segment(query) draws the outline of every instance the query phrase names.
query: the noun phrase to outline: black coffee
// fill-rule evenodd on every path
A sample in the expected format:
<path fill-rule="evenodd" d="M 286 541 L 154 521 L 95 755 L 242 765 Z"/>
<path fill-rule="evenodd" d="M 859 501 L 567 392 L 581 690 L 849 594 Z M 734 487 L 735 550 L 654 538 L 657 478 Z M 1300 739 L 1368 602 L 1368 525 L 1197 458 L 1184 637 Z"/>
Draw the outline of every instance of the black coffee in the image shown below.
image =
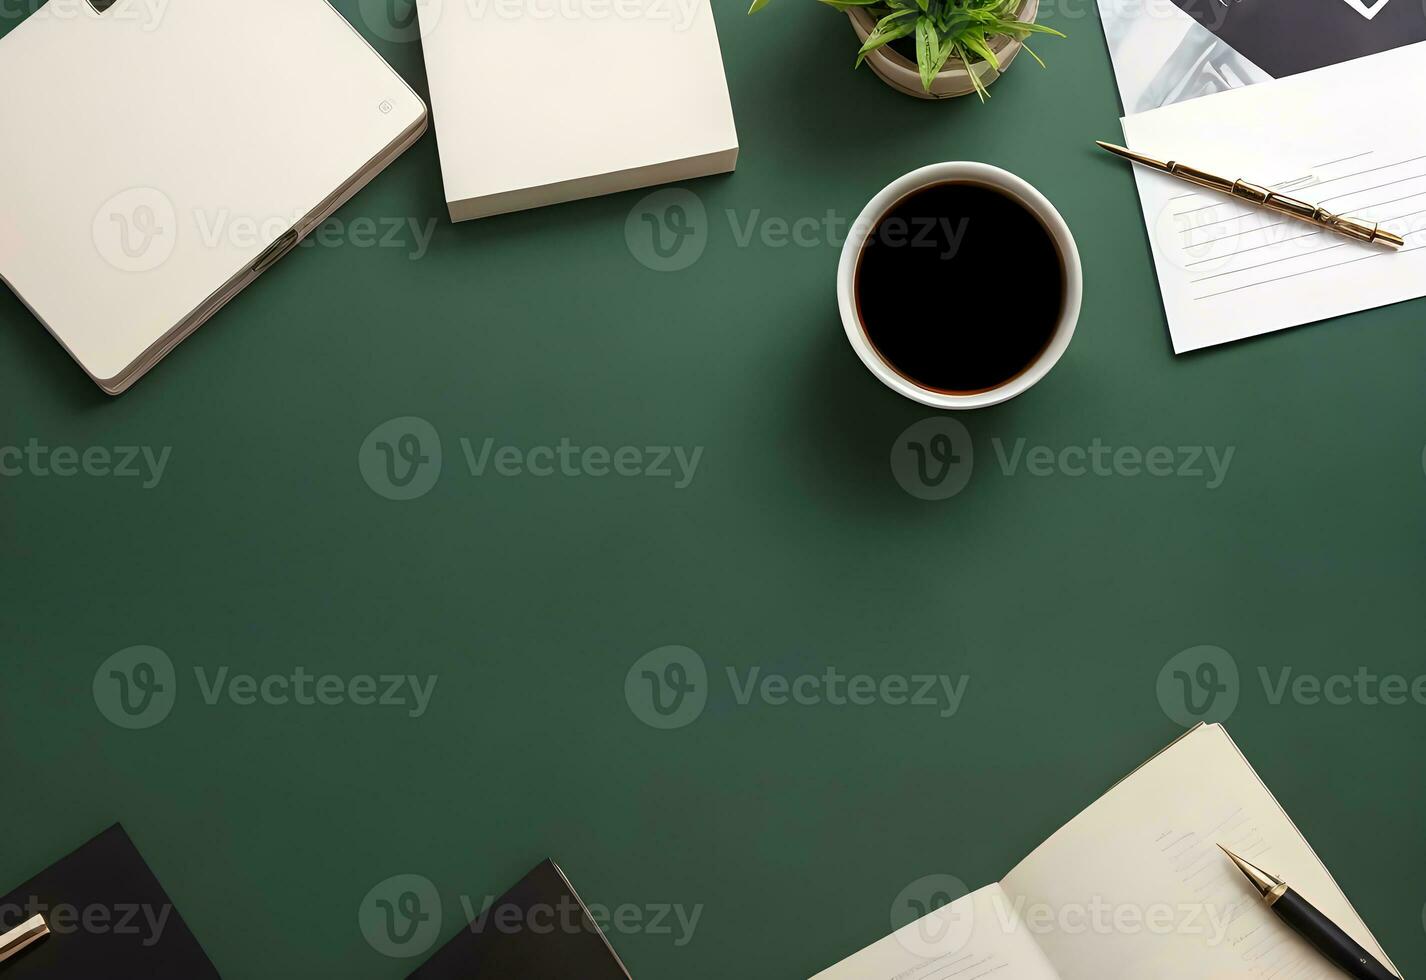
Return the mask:
<path fill-rule="evenodd" d="M 1025 371 L 1050 344 L 1065 300 L 1065 271 L 1058 248 L 1041 220 L 1008 194 L 978 182 L 947 182 L 920 189 L 901 199 L 878 220 L 860 254 L 855 279 L 855 294 L 861 325 L 880 356 L 899 373 L 920 386 L 945 393 L 966 394 L 996 388 Z"/>

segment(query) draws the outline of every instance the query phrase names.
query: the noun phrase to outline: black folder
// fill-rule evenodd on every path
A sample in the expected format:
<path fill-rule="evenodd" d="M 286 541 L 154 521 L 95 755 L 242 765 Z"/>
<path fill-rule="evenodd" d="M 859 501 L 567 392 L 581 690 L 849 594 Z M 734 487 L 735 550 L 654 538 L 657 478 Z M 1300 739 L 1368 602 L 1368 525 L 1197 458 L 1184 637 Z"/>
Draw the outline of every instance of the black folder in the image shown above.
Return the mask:
<path fill-rule="evenodd" d="M 474 910 L 478 917 L 411 974 L 409 980 L 630 980 L 629 974 L 557 864 L 546 859 L 485 910 Z"/>
<path fill-rule="evenodd" d="M 43 915 L 51 933 L 0 964 L 0 980 L 108 980 L 112 978 L 155 980 L 204 980 L 220 976 L 164 890 L 122 827 L 117 823 L 0 899 L 0 934 L 11 930 L 36 914 Z"/>
<path fill-rule="evenodd" d="M 1230 0 L 1173 0 L 1184 11 L 1274 78 L 1278 78 L 1362 57 L 1426 39 L 1426 8 L 1420 0 Z"/>

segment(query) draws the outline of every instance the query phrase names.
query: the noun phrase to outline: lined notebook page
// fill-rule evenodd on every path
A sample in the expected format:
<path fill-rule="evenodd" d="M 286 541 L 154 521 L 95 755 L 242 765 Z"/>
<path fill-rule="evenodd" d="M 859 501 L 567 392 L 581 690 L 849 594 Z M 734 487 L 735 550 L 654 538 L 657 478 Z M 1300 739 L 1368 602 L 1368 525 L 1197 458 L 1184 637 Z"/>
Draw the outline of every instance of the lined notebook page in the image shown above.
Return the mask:
<path fill-rule="evenodd" d="M 1175 352 L 1179 353 L 1426 295 L 1426 133 L 1407 110 L 1407 93 L 1426 90 L 1425 42 L 1295 76 L 1126 117 L 1122 122 L 1128 146 L 1142 153 L 1261 184 L 1339 213 L 1375 220 L 1406 238 L 1407 248 L 1396 254 L 1382 246 L 1359 243 L 1259 209 L 1138 166 L 1135 172 Z"/>
<path fill-rule="evenodd" d="M 965 896 L 926 915 L 816 975 L 812 980 L 1061 980 L 1035 942 L 1015 918 L 1014 911 L 999 885 L 991 885 Z"/>
<path fill-rule="evenodd" d="M 1063 980 L 1340 980 L 1341 974 L 1270 912 L 1253 889 L 1216 846 L 1219 842 L 1284 879 L 1385 963 L 1386 956 L 1319 860 L 1221 727 L 1213 724 L 1188 734 L 1135 772 L 1041 845 L 1003 880 L 1001 884 Z"/>

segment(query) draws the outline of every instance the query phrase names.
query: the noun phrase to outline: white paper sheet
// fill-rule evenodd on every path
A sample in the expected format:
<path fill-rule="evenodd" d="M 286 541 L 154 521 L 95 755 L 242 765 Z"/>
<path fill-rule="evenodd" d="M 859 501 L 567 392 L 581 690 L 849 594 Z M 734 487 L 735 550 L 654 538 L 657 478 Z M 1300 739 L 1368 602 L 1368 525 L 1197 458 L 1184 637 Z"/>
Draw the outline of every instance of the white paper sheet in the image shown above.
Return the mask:
<path fill-rule="evenodd" d="M 999 885 L 991 885 L 971 893 L 924 916 L 814 976 L 812 980 L 1008 980 L 1061 980 L 1035 941 L 1024 928 Z"/>
<path fill-rule="evenodd" d="M 1148 155 L 1263 184 L 1340 213 L 1376 220 L 1407 239 L 1401 252 L 1353 241 L 1189 185 L 1136 165 L 1136 177 L 1175 352 L 1181 353 L 1426 295 L 1426 113 L 1415 94 L 1426 90 L 1426 42 L 1268 83 L 1230 91 L 1124 118 L 1126 145 Z"/>
<path fill-rule="evenodd" d="M 1387 957 L 1323 865 L 1222 728 L 1212 724 L 1195 730 L 1155 757 L 1063 827 L 1003 879 L 1001 885 L 1063 980 L 1334 980 L 1343 975 L 1305 941 L 1281 923 L 1218 848 L 1219 843 L 1281 876 L 1379 959 Z"/>

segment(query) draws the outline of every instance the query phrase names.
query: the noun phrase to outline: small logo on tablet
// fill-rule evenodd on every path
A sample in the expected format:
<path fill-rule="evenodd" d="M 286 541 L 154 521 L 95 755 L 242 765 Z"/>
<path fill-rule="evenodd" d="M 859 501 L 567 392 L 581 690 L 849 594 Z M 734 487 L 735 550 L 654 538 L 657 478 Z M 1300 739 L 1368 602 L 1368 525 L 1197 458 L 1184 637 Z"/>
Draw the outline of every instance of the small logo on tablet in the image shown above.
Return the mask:
<path fill-rule="evenodd" d="M 369 891 L 359 907 L 358 918 L 361 931 L 370 946 L 382 955 L 394 958 L 406 958 L 421 955 L 431 948 L 440 933 L 442 922 L 440 895 L 433 882 L 423 876 L 415 874 L 399 874 L 382 881 Z"/>
<path fill-rule="evenodd" d="M 706 665 L 700 655 L 691 649 L 680 646 L 665 646 L 644 654 L 630 667 L 625 680 L 625 697 L 630 710 L 638 719 L 651 727 L 666 730 L 681 728 L 690 724 L 702 714 L 708 700 L 709 682 Z"/>
<path fill-rule="evenodd" d="M 1240 692 L 1239 670 L 1235 659 L 1223 648 L 1205 645 L 1184 650 L 1170 659 L 1161 670 L 1157 682 L 1157 696 L 1163 710 L 1170 719 L 1186 728 L 1201 723 L 1215 723 L 1227 720 L 1237 708 Z"/>
<path fill-rule="evenodd" d="M 379 111 L 384 115 L 390 114 L 393 110 L 393 104 L 388 100 L 383 100 L 378 106 Z"/>
<path fill-rule="evenodd" d="M 97 669 L 93 679 L 92 690 L 96 706 L 109 721 L 122 728 L 134 730 L 151 728 L 163 721 L 170 714 L 176 698 L 176 672 L 171 659 L 159 648 L 148 646 L 133 646 L 111 655 Z"/>

